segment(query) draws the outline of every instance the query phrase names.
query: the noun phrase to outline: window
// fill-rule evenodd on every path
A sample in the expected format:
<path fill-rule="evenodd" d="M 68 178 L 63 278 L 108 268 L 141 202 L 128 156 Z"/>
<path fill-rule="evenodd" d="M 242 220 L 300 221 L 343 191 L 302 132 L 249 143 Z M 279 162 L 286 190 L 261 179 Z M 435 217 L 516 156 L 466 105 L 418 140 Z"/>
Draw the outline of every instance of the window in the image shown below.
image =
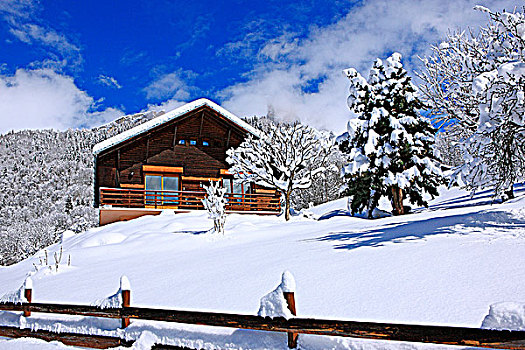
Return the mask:
<path fill-rule="evenodd" d="M 195 140 L 190 140 L 190 145 L 196 145 L 197 143 L 197 141 Z"/>
<path fill-rule="evenodd" d="M 184 145 L 185 144 L 185 140 L 179 140 L 178 143 L 180 145 Z"/>
<path fill-rule="evenodd" d="M 146 204 L 157 205 L 161 203 L 164 205 L 170 204 L 173 205 L 178 205 L 178 198 L 179 194 L 171 192 L 164 192 L 167 191 L 179 191 L 179 177 L 173 176 L 150 175 L 146 175 L 145 179 L 146 199 Z"/>
<path fill-rule="evenodd" d="M 232 193 L 232 184 L 231 179 L 223 179 L 223 186 L 226 190 L 226 194 L 228 194 Z"/>
<path fill-rule="evenodd" d="M 235 180 L 226 179 L 222 182 L 224 183 L 224 187 L 227 189 L 227 193 L 232 193 L 232 196 L 231 196 L 229 201 L 234 202 L 239 202 L 243 201 L 242 198 L 244 197 L 243 194 L 249 193 L 250 184 L 249 183 L 245 183 L 243 184 L 240 180 L 234 179 Z"/>
<path fill-rule="evenodd" d="M 146 199 L 146 204 L 155 204 L 158 200 L 158 196 L 160 194 L 155 191 L 161 191 L 162 189 L 162 177 L 160 176 L 152 176 L 146 175 L 145 179 Z"/>
<path fill-rule="evenodd" d="M 209 146 L 209 142 L 207 141 L 202 141 L 202 145 L 205 146 Z"/>

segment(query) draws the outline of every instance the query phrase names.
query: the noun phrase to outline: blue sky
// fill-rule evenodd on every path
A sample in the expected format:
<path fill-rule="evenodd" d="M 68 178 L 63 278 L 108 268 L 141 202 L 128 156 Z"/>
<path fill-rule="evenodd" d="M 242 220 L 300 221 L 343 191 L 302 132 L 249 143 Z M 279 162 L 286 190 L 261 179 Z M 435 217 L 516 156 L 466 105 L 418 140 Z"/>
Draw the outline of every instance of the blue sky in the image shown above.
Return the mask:
<path fill-rule="evenodd" d="M 185 102 L 201 97 L 209 97 L 240 116 L 262 115 L 271 112 L 284 119 L 298 119 L 320 128 L 342 131 L 349 116 L 346 106 L 347 83 L 341 72 L 344 68 L 355 67 L 365 73 L 375 57 L 383 57 L 394 51 L 400 51 L 409 70 L 417 69 L 417 55 L 425 55 L 431 43 L 437 43 L 449 29 L 475 27 L 486 22 L 485 15 L 471 9 L 477 2 L 452 0 L 346 1 L 161 1 L 85 1 L 57 0 L 51 1 L 1 0 L 0 8 L 0 132 L 16 129 L 49 127 L 60 128 L 94 126 L 111 120 L 121 115 L 152 109 L 171 109 Z M 519 6 L 518 2 L 500 0 L 478 2 L 495 10 Z"/>

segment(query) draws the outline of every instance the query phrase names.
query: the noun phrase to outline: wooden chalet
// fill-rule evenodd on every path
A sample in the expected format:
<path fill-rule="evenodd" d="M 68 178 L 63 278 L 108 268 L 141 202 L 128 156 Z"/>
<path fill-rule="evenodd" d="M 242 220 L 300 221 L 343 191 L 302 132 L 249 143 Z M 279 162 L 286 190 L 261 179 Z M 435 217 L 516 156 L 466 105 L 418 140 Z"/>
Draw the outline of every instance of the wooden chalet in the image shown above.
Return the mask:
<path fill-rule="evenodd" d="M 254 184 L 243 184 L 234 178 L 228 171 L 229 166 L 225 161 L 227 148 L 238 147 L 248 134 L 259 135 L 257 130 L 234 115 L 211 101 L 206 99 L 200 99 L 187 104 L 95 145 L 93 152 L 95 157 L 95 179 L 94 183 L 95 207 L 100 208 L 100 225 L 117 221 L 128 220 L 141 216 L 159 214 L 162 209 L 172 209 L 178 212 L 203 209 L 202 200 L 205 196 L 204 186 L 211 180 L 220 181 L 227 190 L 227 212 L 274 214 L 280 212 L 280 197 L 275 191 L 266 189 Z"/>

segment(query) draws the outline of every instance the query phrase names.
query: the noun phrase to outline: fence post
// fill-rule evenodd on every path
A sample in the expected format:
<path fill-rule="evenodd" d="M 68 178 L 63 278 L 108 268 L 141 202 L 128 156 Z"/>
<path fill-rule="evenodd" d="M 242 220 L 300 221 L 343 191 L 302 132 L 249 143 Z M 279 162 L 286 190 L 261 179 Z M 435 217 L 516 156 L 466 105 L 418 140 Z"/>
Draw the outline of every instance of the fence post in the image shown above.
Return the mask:
<path fill-rule="evenodd" d="M 289 271 L 285 271 L 282 276 L 282 283 L 283 295 L 287 303 L 287 306 L 292 315 L 297 316 L 295 300 L 295 295 L 294 297 L 296 286 L 295 281 L 293 275 Z M 298 334 L 293 332 L 288 332 L 288 348 L 293 349 L 297 348 L 298 338 Z"/>
<path fill-rule="evenodd" d="M 27 303 L 31 303 L 32 301 L 32 293 L 33 285 L 31 277 L 27 277 L 24 283 L 24 296 L 27 301 Z M 31 311 L 27 308 L 25 308 L 23 313 L 24 317 L 28 317 L 31 315 Z"/>
<path fill-rule="evenodd" d="M 120 283 L 120 287 L 122 299 L 122 308 L 129 307 L 130 307 L 131 294 L 131 290 L 129 281 L 127 277 L 125 276 L 121 276 Z M 129 326 L 130 322 L 129 318 L 127 317 L 122 317 L 122 328 L 125 328 Z"/>

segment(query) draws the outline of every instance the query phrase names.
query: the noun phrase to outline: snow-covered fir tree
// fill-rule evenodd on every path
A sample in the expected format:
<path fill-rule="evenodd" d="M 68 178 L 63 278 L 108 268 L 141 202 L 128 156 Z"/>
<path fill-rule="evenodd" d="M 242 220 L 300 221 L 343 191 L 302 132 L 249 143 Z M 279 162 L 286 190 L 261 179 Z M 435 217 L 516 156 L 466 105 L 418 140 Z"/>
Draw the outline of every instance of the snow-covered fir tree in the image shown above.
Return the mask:
<path fill-rule="evenodd" d="M 496 196 L 504 198 L 513 198 L 512 185 L 525 180 L 524 129 L 524 111 L 523 107 L 525 59 L 525 19 L 524 10 L 512 12 L 493 12 L 486 8 L 477 5 L 476 9 L 487 13 L 491 21 L 476 34 L 472 32 L 457 32 L 450 35 L 439 45 L 432 48 L 432 55 L 423 59 L 425 70 L 420 76 L 422 80 L 421 91 L 433 114 L 444 123 L 450 123 L 449 130 L 459 142 L 463 156 L 462 165 L 458 167 L 453 179 L 471 189 L 494 187 Z"/>
<path fill-rule="evenodd" d="M 343 71 L 350 81 L 350 92 L 347 103 L 350 109 L 356 116 L 348 122 L 348 130 L 340 145 L 341 150 L 349 154 L 350 162 L 343 169 L 343 174 L 346 179 L 346 188 L 343 194 L 350 197 L 350 208 L 353 215 L 368 208 L 368 215 L 371 219 L 381 197 L 388 197 L 392 204 L 394 214 L 405 214 L 403 200 L 408 197 L 409 201 L 418 205 L 427 205 L 422 194 L 437 195 L 437 187 L 442 181 L 441 173 L 434 150 L 434 136 L 435 130 L 428 119 L 421 116 L 417 110 L 423 106 L 417 96 L 417 91 L 401 62 L 401 54 L 395 53 L 384 62 L 380 59 L 376 59 L 367 81 L 354 68 Z"/>
<path fill-rule="evenodd" d="M 291 197 L 293 192 L 309 188 L 316 177 L 327 171 L 326 159 L 333 148 L 333 140 L 328 133 L 318 131 L 312 128 L 297 122 L 291 124 L 266 121 L 259 138 L 250 134 L 238 148 L 227 150 L 227 160 L 232 166 L 229 170 L 245 182 L 254 182 L 262 186 L 275 189 L 281 192 L 285 207 L 284 211 L 286 220 L 290 218 Z"/>
<path fill-rule="evenodd" d="M 220 234 L 224 234 L 224 229 L 226 218 L 226 200 L 225 198 L 226 188 L 222 187 L 219 181 L 210 181 L 210 186 L 204 186 L 206 193 L 206 197 L 202 201 L 204 207 L 208 212 L 209 218 L 213 220 L 214 224 L 214 233 Z"/>

